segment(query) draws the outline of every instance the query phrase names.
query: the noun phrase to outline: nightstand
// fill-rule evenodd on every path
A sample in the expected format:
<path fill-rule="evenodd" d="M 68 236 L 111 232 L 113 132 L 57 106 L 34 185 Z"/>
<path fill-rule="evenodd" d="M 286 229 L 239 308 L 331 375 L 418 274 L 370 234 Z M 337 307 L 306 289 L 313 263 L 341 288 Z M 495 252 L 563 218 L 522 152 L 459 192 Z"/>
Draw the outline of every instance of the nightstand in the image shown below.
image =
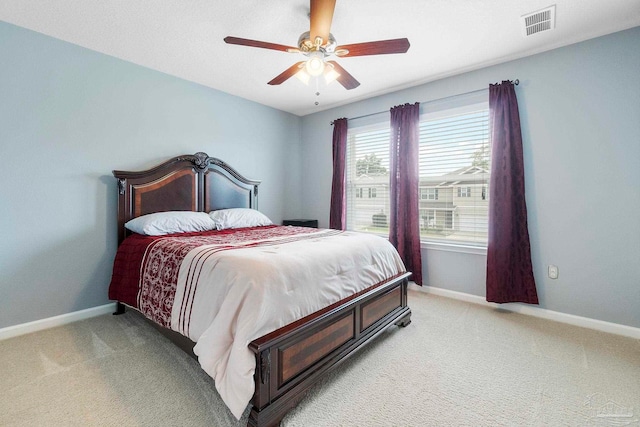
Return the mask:
<path fill-rule="evenodd" d="M 317 228 L 318 228 L 318 220 L 312 219 L 289 219 L 287 220 L 283 220 L 283 225 L 287 226 L 287 225 L 304 227 Z"/>

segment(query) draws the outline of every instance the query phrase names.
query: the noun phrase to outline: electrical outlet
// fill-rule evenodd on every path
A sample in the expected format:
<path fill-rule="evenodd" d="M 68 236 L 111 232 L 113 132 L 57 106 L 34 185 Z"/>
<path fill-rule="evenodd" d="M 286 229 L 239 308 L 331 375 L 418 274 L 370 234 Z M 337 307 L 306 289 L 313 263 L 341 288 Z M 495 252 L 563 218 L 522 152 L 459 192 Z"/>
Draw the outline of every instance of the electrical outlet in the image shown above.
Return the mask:
<path fill-rule="evenodd" d="M 552 279 L 557 279 L 558 277 L 558 267 L 554 265 L 548 265 L 548 277 Z"/>

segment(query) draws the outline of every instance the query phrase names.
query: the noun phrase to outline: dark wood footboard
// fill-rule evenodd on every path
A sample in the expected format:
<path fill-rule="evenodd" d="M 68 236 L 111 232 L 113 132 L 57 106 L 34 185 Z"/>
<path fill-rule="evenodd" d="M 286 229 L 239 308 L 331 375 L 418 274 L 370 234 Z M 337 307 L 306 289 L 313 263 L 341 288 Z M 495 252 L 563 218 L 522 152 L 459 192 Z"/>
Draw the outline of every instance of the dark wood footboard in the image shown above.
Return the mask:
<path fill-rule="evenodd" d="M 407 289 L 409 273 L 405 273 L 311 315 L 251 342 L 249 346 L 256 356 L 255 391 L 248 426 L 277 426 L 287 412 L 304 396 L 304 392 L 317 382 L 321 376 L 336 366 L 386 329 L 395 324 L 406 327 L 410 322 L 411 312 L 407 304 Z"/>

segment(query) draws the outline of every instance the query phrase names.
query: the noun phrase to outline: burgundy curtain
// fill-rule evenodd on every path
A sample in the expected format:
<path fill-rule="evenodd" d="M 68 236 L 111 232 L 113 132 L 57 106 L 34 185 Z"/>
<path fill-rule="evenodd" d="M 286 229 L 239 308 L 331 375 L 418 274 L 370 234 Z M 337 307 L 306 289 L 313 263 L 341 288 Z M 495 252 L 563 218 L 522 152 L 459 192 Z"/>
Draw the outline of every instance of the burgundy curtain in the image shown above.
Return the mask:
<path fill-rule="evenodd" d="M 419 183 L 419 103 L 394 106 L 390 111 L 391 115 L 390 168 L 390 229 L 389 240 L 397 249 L 408 271 L 413 273 L 412 280 L 417 284 L 422 285 L 422 266 L 420 242 L 418 190 Z"/>
<path fill-rule="evenodd" d="M 486 297 L 487 301 L 500 303 L 519 302 L 538 304 L 538 300 L 532 268 L 525 196 L 523 150 L 518 105 L 513 83 L 504 80 L 501 84 L 490 85 L 489 96 L 492 152 L 489 211 L 489 236 L 488 240 Z"/>
<path fill-rule="evenodd" d="M 331 198 L 329 227 L 332 229 L 345 230 L 346 226 L 346 211 L 345 174 L 346 152 L 348 121 L 346 118 L 341 118 L 334 121 L 333 138 L 333 172 Z"/>

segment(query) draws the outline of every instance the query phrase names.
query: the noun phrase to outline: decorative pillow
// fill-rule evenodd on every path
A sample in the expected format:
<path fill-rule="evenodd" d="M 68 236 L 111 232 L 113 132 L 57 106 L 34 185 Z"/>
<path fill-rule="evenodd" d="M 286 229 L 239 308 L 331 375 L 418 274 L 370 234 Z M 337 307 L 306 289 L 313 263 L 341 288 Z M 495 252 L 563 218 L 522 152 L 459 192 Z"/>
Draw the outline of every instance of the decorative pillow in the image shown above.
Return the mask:
<path fill-rule="evenodd" d="M 217 230 L 251 227 L 259 226 L 272 225 L 272 221 L 266 216 L 260 212 L 256 210 L 248 208 L 234 208 L 230 209 L 223 209 L 210 212 L 210 216 L 214 223 Z"/>
<path fill-rule="evenodd" d="M 205 231 L 215 229 L 215 224 L 209 215 L 204 212 L 178 211 L 169 211 L 144 215 L 128 221 L 124 226 L 128 229 L 139 234 L 155 236 L 175 233 Z"/>

